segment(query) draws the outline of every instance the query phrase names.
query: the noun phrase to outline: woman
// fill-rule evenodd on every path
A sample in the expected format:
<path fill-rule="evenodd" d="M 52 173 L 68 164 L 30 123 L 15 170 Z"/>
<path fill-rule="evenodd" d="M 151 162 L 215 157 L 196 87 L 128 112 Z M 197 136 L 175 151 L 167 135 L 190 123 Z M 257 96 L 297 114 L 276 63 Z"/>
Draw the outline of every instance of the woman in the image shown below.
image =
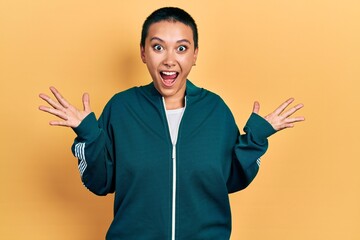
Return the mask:
<path fill-rule="evenodd" d="M 186 78 L 195 64 L 198 53 L 198 34 L 196 24 L 192 17 L 182 9 L 169 7 L 156 10 L 146 20 L 143 25 L 140 49 L 142 60 L 146 65 L 153 81 L 148 85 L 129 89 L 115 95 L 108 103 L 99 119 L 91 111 L 88 94 L 83 95 L 84 110 L 79 110 L 65 100 L 54 87 L 50 88 L 57 101 L 44 94 L 39 95 L 52 107 L 40 106 L 41 110 L 57 116 L 60 120 L 50 122 L 51 125 L 71 127 L 77 135 L 72 148 L 74 155 L 78 158 L 80 175 L 85 186 L 95 194 L 102 195 L 115 192 L 114 209 L 114 218 L 106 237 L 111 240 L 118 239 L 202 239 L 229 239 L 231 231 L 231 215 L 228 194 L 246 188 L 257 174 L 261 157 L 268 148 L 268 137 L 277 131 L 291 127 L 297 122 L 304 121 L 303 117 L 289 117 L 304 105 L 299 104 L 285 111 L 286 107 L 294 101 L 291 97 L 272 113 L 263 118 L 258 115 L 259 103 L 255 102 L 252 113 L 244 129 L 245 134 L 240 135 L 230 110 L 218 95 L 196 86 Z"/>

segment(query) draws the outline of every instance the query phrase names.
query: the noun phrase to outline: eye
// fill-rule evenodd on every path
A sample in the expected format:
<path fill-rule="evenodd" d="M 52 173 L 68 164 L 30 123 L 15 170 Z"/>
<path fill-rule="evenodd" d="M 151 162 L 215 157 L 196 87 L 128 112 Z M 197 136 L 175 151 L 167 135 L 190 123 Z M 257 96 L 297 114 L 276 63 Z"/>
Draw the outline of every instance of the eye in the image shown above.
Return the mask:
<path fill-rule="evenodd" d="M 177 50 L 180 52 L 183 52 L 187 50 L 187 47 L 183 45 L 179 46 Z"/>
<path fill-rule="evenodd" d="M 157 44 L 153 46 L 153 49 L 156 51 L 162 51 L 163 49 L 163 47 L 161 45 Z"/>

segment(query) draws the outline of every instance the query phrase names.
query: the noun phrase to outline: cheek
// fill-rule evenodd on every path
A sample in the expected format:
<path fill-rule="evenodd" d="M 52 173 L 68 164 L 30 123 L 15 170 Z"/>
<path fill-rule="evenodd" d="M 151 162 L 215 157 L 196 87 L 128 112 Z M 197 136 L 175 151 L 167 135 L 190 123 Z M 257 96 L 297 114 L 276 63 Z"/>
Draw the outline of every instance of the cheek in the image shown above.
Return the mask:
<path fill-rule="evenodd" d="M 149 60 L 155 64 L 156 63 L 158 63 L 162 61 L 163 55 L 164 54 L 155 53 L 151 50 L 149 51 L 150 53 L 148 55 Z"/>
<path fill-rule="evenodd" d="M 193 61 L 194 61 L 192 57 L 185 57 L 182 59 L 181 60 L 182 69 L 185 71 L 190 71 L 193 65 Z"/>
<path fill-rule="evenodd" d="M 147 67 L 150 72 L 156 72 L 157 70 L 157 66 L 158 66 L 155 60 L 151 58 L 148 58 L 146 63 Z"/>
<path fill-rule="evenodd" d="M 195 59 L 196 59 L 194 54 L 189 54 L 185 56 L 184 55 L 184 59 L 188 64 L 188 65 L 192 66 L 195 61 Z"/>

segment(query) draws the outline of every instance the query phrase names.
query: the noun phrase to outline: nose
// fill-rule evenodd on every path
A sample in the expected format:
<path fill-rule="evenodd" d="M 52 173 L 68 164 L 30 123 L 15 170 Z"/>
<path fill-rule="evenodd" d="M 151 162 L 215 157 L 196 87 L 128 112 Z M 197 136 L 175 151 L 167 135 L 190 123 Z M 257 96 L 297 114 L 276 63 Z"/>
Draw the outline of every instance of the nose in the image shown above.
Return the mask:
<path fill-rule="evenodd" d="M 176 65 L 176 61 L 175 54 L 170 52 L 168 52 L 165 57 L 164 62 L 163 60 L 163 65 L 167 67 L 168 68 L 174 67 Z"/>

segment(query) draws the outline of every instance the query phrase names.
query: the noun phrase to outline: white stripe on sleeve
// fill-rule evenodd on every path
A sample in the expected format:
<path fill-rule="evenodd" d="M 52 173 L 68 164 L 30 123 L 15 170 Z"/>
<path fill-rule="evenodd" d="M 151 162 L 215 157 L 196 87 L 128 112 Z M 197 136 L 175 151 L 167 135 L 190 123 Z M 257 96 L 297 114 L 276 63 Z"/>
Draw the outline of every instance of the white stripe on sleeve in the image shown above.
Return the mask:
<path fill-rule="evenodd" d="M 87 164 L 85 156 L 85 143 L 77 143 L 75 146 L 75 157 L 79 159 L 80 163 L 79 161 L 78 168 L 81 176 L 81 178 L 83 174 L 87 167 Z"/>
<path fill-rule="evenodd" d="M 261 161 L 259 157 L 256 162 L 257 162 L 258 166 L 260 166 Z"/>

